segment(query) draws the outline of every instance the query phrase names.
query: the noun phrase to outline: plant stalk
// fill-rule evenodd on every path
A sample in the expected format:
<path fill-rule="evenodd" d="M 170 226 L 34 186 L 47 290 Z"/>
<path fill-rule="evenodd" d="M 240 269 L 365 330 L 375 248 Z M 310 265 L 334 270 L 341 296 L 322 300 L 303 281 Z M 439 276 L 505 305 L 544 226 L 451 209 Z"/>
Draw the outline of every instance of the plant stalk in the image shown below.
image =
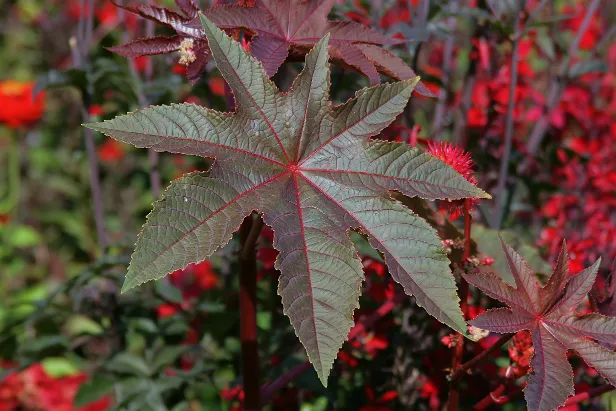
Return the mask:
<path fill-rule="evenodd" d="M 501 160 L 500 170 L 495 193 L 493 219 L 491 223 L 492 229 L 499 230 L 502 224 L 504 208 L 504 202 L 505 190 L 508 177 L 510 159 L 514 128 L 515 95 L 518 79 L 519 45 L 518 27 L 520 23 L 520 13 L 517 13 L 515 21 L 516 34 L 513 39 L 512 44 L 512 52 L 510 70 L 509 96 L 506 123 L 504 150 Z M 522 9 L 525 7 L 525 0 L 522 4 Z"/>
<path fill-rule="evenodd" d="M 462 260 L 460 267 L 463 271 L 470 256 L 471 238 L 471 227 L 472 223 L 471 214 L 471 203 L 470 199 L 466 199 L 464 203 L 464 232 L 465 242 Z M 456 333 L 456 339 L 457 339 L 453 354 L 451 372 L 455 375 L 462 363 L 465 339 L 463 335 Z M 459 287 L 460 307 L 463 314 L 466 318 L 468 294 L 469 287 L 467 281 L 461 275 Z M 448 406 L 448 411 L 457 411 L 459 404 L 459 390 L 456 384 L 452 384 L 449 391 Z"/>
<path fill-rule="evenodd" d="M 467 362 L 461 365 L 450 378 L 450 381 L 452 385 L 457 383 L 468 371 L 478 365 L 486 359 L 494 352 L 499 349 L 509 341 L 513 338 L 514 334 L 505 334 L 499 338 L 496 342 L 487 349 L 483 351 L 479 354 Z"/>
<path fill-rule="evenodd" d="M 99 251 L 99 256 L 104 256 L 106 248 L 106 236 L 104 228 L 104 214 L 102 198 L 102 191 L 100 181 L 100 173 L 97 160 L 96 147 L 93 134 L 90 129 L 84 128 L 84 136 L 90 173 L 90 181 L 91 191 Z M 86 6 L 85 0 L 80 0 L 80 6 L 82 11 L 87 11 L 87 17 L 82 12 L 79 19 L 77 35 L 74 41 L 70 42 L 73 61 L 73 66 L 78 69 L 88 69 L 89 49 L 91 45 L 94 14 L 93 10 L 94 6 L 94 0 L 89 0 Z M 90 102 L 91 84 L 88 84 L 87 95 L 82 96 L 82 120 L 85 124 L 90 122 L 89 108 Z"/>
<path fill-rule="evenodd" d="M 244 410 L 249 411 L 260 410 L 259 360 L 258 347 L 256 313 L 257 315 L 256 296 L 257 272 L 255 243 L 259 236 L 253 234 L 253 228 L 255 224 L 252 214 L 245 219 L 240 228 L 240 242 L 241 246 L 239 259 L 240 267 L 240 331 L 243 387 L 244 391 Z"/>

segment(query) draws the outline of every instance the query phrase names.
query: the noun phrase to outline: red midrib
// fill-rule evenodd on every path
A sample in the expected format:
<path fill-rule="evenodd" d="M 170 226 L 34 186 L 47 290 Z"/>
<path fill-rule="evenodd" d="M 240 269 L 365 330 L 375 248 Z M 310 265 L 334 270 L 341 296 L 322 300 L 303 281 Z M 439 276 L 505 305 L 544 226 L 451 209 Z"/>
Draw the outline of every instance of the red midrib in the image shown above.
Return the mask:
<path fill-rule="evenodd" d="M 373 110 L 367 113 L 363 116 L 356 122 L 348 126 L 335 135 L 315 149 L 315 150 L 304 159 L 300 163 L 300 165 L 305 163 L 314 156 L 326 146 L 333 142 L 333 141 L 353 127 L 365 120 L 365 118 L 369 116 L 387 104 L 401 93 L 397 93 L 390 98 L 385 102 L 377 107 Z M 356 103 L 359 99 L 360 96 L 356 96 L 356 97 L 338 107 L 342 107 L 347 105 L 352 102 Z M 394 116 L 389 123 L 391 123 L 395 118 Z M 332 124 L 333 127 L 333 121 Z"/>
<path fill-rule="evenodd" d="M 297 173 L 293 173 L 293 177 L 295 188 L 295 193 L 297 205 L 298 215 L 303 244 L 307 272 L 310 285 L 309 289 L 313 316 L 315 316 L 313 287 L 311 275 L 310 264 L 308 256 L 308 251 L 305 234 L 305 229 L 303 217 L 303 212 L 301 206 L 301 200 L 299 192 L 299 187 L 297 179 Z M 318 334 L 316 328 L 316 321 L 313 317 L 313 327 L 317 348 L 317 353 L 319 357 L 319 365 L 321 369 L 321 372 L 323 372 L 323 366 L 319 346 L 319 341 Z"/>
<path fill-rule="evenodd" d="M 171 244 L 164 250 L 160 253 L 144 267 L 140 270 L 144 270 L 156 261 L 174 246 L 185 238 L 216 215 L 218 214 L 231 205 L 237 203 L 240 199 L 266 185 L 288 174 L 288 170 L 281 173 L 263 182 L 258 184 L 234 198 L 219 209 L 213 212 L 197 225 L 186 232 L 178 239 Z"/>
<path fill-rule="evenodd" d="M 341 204 L 334 198 L 327 193 L 316 184 L 302 174 L 300 174 L 307 183 L 318 191 L 346 213 L 348 215 L 361 227 L 367 230 L 371 237 L 381 246 L 382 250 L 386 250 L 386 251 L 397 264 L 401 267 L 403 267 L 402 263 L 395 257 L 383 243 L 381 239 L 377 237 L 360 221 L 352 214 Z M 434 304 L 438 307 L 440 307 L 425 293 L 422 288 L 422 291 L 426 297 Z M 444 313 L 444 311 L 439 308 L 443 315 L 451 320 L 453 320 L 449 315 Z M 409 276 L 413 282 L 417 287 L 421 289 L 417 284 L 413 278 Z"/>
<path fill-rule="evenodd" d="M 280 139 L 273 126 L 265 114 L 262 110 L 257 104 L 248 88 L 241 79 L 229 61 L 225 53 L 221 51 L 222 58 L 226 61 L 231 70 L 238 81 L 242 86 L 255 107 L 269 127 L 277 141 L 288 164 L 291 162 L 289 157 Z M 222 50 L 219 42 L 218 47 Z M 264 81 L 270 81 L 268 79 Z M 249 57 L 252 58 L 252 56 Z"/>
<path fill-rule="evenodd" d="M 125 133 L 135 134 L 139 135 L 148 136 L 155 136 L 161 138 L 165 138 L 182 141 L 187 141 L 198 144 L 210 145 L 211 146 L 218 147 L 229 150 L 259 158 L 277 165 L 285 167 L 287 166 L 283 163 L 278 161 L 249 151 L 224 145 L 211 142 L 204 140 L 196 140 L 188 138 L 184 138 L 175 136 L 169 136 L 155 135 L 151 133 L 137 132 L 130 131 L 128 132 L 125 131 Z M 148 146 L 144 145 L 143 147 L 153 148 L 155 146 L 153 145 Z M 210 156 L 204 155 L 204 157 L 215 158 L 215 156 Z M 104 134 L 108 135 L 107 133 L 103 132 Z"/>

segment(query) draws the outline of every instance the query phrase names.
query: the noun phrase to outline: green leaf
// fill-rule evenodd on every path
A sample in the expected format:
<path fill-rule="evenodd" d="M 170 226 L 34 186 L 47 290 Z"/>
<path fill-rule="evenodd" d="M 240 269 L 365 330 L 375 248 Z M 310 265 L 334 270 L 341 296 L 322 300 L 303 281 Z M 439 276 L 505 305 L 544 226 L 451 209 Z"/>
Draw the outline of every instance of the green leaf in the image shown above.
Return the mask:
<path fill-rule="evenodd" d="M 114 378 L 106 375 L 96 374 L 89 380 L 80 385 L 79 389 L 76 394 L 74 400 L 74 407 L 82 407 L 87 405 L 100 399 L 111 392 L 113 390 L 114 382 Z"/>
<path fill-rule="evenodd" d="M 237 112 L 222 113 L 189 104 L 152 107 L 104 122 L 86 125 L 121 141 L 157 150 L 216 158 L 209 173 L 192 173 L 172 182 L 161 200 L 156 203 L 140 234 L 124 284 L 123 291 L 208 258 L 214 251 L 228 243 L 246 216 L 257 210 L 274 232 L 274 246 L 280 253 L 275 266 L 281 271 L 278 291 L 282 298 L 283 307 L 320 378 L 325 385 L 333 362 L 353 323 L 353 310 L 357 308 L 363 275 L 362 265 L 348 232 L 352 229 L 365 233 L 371 246 L 382 253 L 393 277 L 431 315 L 460 332 L 468 335 L 448 260 L 436 232 L 429 224 L 391 197 L 393 191 L 432 200 L 489 196 L 446 164 L 419 149 L 400 143 L 371 140 L 403 111 L 419 78 L 362 89 L 343 105 L 333 106 L 329 101 L 328 35 L 307 54 L 305 67 L 287 93 L 281 93 L 267 75 L 259 62 L 206 18 L 201 16 L 213 58 L 235 96 Z"/>
<path fill-rule="evenodd" d="M 570 79 L 574 79 L 583 75 L 590 73 L 604 73 L 608 70 L 608 66 L 605 61 L 597 59 L 593 59 L 591 60 L 583 61 L 579 62 L 572 66 L 569 70 L 568 75 Z"/>
<path fill-rule="evenodd" d="M 126 352 L 122 352 L 113 357 L 106 366 L 108 370 L 116 372 L 140 376 L 150 376 L 150 369 L 143 358 L 134 355 Z"/>
<path fill-rule="evenodd" d="M 85 316 L 81 315 L 76 315 L 69 318 L 66 323 L 66 328 L 68 333 L 73 336 L 84 334 L 95 335 L 99 335 L 103 333 L 103 329 L 101 325 L 95 321 Z"/>
<path fill-rule="evenodd" d="M 41 241 L 41 237 L 38 232 L 29 226 L 21 225 L 13 225 L 0 229 L 3 240 L 9 245 L 16 248 L 23 248 L 37 246 Z"/>
<path fill-rule="evenodd" d="M 517 248 L 518 252 L 529 264 L 534 272 L 547 274 L 551 272 L 551 265 L 542 259 L 537 248 L 522 241 L 519 234 L 511 231 L 502 231 L 498 232 L 488 228 L 480 224 L 473 224 L 472 237 L 477 243 L 479 251 L 495 260 L 488 270 L 494 271 L 510 284 L 514 284 L 514 279 L 509 270 L 506 258 L 500 243 L 499 234 L 508 243 Z"/>
<path fill-rule="evenodd" d="M 183 296 L 181 290 L 176 287 L 167 281 L 160 281 L 155 284 L 155 289 L 158 294 L 163 297 L 166 301 L 176 303 L 183 303 Z"/>
<path fill-rule="evenodd" d="M 73 363 L 67 359 L 62 357 L 47 357 L 40 362 L 44 370 L 50 377 L 55 378 L 59 378 L 63 377 L 76 375 L 80 373 L 79 368 Z"/>
<path fill-rule="evenodd" d="M 153 359 L 151 367 L 155 372 L 162 371 L 163 367 L 167 366 L 171 364 L 177 360 L 184 352 L 186 352 L 188 347 L 184 346 L 164 346 L 161 350 L 157 352 Z"/>

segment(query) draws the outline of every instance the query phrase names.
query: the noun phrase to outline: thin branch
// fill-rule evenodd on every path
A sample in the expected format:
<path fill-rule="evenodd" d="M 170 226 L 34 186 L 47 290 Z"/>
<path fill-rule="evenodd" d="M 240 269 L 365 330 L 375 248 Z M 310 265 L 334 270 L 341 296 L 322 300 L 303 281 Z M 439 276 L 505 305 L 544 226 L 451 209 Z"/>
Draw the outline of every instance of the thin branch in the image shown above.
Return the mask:
<path fill-rule="evenodd" d="M 450 32 L 445 43 L 443 51 L 442 81 L 443 85 L 439 90 L 438 101 L 434 115 L 432 127 L 432 138 L 437 141 L 440 140 L 441 133 L 446 112 L 446 107 L 449 93 L 447 88 L 450 87 L 450 78 L 452 70 L 454 40 L 455 17 L 448 17 L 447 22 Z M 452 0 L 452 4 L 456 4 L 457 0 Z"/>
<path fill-rule="evenodd" d="M 583 36 L 587 30 L 593 16 L 600 4 L 602 0 L 593 0 L 586 10 L 585 16 L 576 36 L 570 46 L 557 76 L 553 79 L 548 92 L 548 96 L 544 112 L 531 132 L 526 145 L 526 149 L 529 155 L 534 156 L 540 146 L 549 125 L 554 112 L 558 105 L 564 88 L 564 82 L 572 57 L 577 54 L 580 42 Z"/>
<path fill-rule="evenodd" d="M 502 220 L 504 208 L 504 202 L 505 188 L 508 178 L 509 166 L 513 136 L 514 126 L 514 120 L 515 98 L 518 79 L 519 47 L 519 36 L 516 35 L 513 40 L 510 70 L 509 99 L 508 104 L 505 135 L 504 150 L 501 160 L 500 170 L 495 195 L 493 217 L 491 224 L 492 229 L 499 230 L 502 224 Z M 517 32 L 520 21 L 520 12 L 515 16 L 515 27 Z M 521 5 L 524 10 L 525 1 Z"/>
<path fill-rule="evenodd" d="M 459 367 L 449 379 L 452 385 L 456 383 L 471 369 L 475 367 L 481 363 L 485 360 L 494 352 L 499 349 L 509 341 L 513 338 L 514 334 L 506 334 L 502 336 L 493 344 L 490 347 Z"/>
<path fill-rule="evenodd" d="M 151 83 L 153 74 L 153 65 L 151 59 L 149 60 L 145 70 L 145 79 L 142 81 L 132 58 L 128 58 L 129 69 L 136 83 L 136 93 L 140 107 L 145 108 L 151 104 L 144 92 L 144 87 L 149 87 Z M 153 149 L 147 149 L 150 168 L 150 182 L 154 199 L 159 198 L 161 190 L 160 174 L 158 170 L 159 157 L 159 153 Z M 118 10 L 118 19 L 123 28 L 122 39 L 125 44 L 130 40 L 127 28 L 124 24 L 125 18 L 125 10 L 121 6 Z M 146 20 L 145 33 L 145 37 L 153 37 L 155 30 L 154 21 L 150 20 Z"/>
<path fill-rule="evenodd" d="M 464 215 L 465 219 L 464 228 L 464 233 L 465 243 L 460 269 L 464 270 L 470 256 L 471 236 L 471 228 L 472 224 L 471 213 L 471 202 L 469 198 L 464 201 Z M 465 340 L 461 334 L 457 333 L 456 336 L 457 340 L 452 358 L 452 367 L 451 369 L 454 374 L 458 371 L 462 362 Z M 461 276 L 459 285 L 460 307 L 464 316 L 466 317 L 469 286 L 467 281 Z M 457 385 L 453 384 L 450 387 L 448 402 L 448 411 L 457 411 L 459 406 L 459 391 Z"/>
<path fill-rule="evenodd" d="M 84 138 L 86 147 L 90 176 L 90 182 L 98 244 L 100 251 L 100 256 L 104 256 L 106 248 L 106 236 L 104 228 L 104 214 L 102 198 L 102 191 L 100 181 L 100 173 L 97 160 L 96 147 L 92 131 L 88 128 L 84 128 Z M 94 13 L 93 11 L 94 7 L 93 0 L 89 0 L 86 6 L 85 0 L 81 0 L 80 5 L 82 12 L 79 19 L 77 36 L 70 41 L 71 51 L 73 62 L 73 66 L 78 69 L 88 69 L 89 65 L 89 49 L 92 36 Z M 82 119 L 83 123 L 90 123 L 89 106 L 92 85 L 88 83 L 88 89 L 85 91 L 86 95 L 82 96 Z M 84 18 L 84 11 L 88 13 Z"/>
<path fill-rule="evenodd" d="M 565 406 L 570 406 L 602 395 L 615 389 L 612 385 L 607 384 L 589 390 L 589 391 L 578 394 L 571 397 L 566 401 Z"/>

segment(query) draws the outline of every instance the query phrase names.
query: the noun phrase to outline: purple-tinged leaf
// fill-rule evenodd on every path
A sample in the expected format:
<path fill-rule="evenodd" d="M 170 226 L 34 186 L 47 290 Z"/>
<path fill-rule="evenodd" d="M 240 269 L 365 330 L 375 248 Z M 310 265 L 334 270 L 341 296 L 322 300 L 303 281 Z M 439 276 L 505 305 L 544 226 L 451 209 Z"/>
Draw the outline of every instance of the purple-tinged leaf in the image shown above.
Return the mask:
<path fill-rule="evenodd" d="M 573 374 L 571 366 L 568 361 L 566 355 L 567 348 L 550 333 L 543 324 L 535 324 L 531 330 L 531 334 L 534 350 L 534 355 L 531 361 L 531 370 L 527 386 L 524 392 L 529 411 L 552 411 L 560 407 L 568 397 L 574 394 Z"/>
<path fill-rule="evenodd" d="M 597 314 L 579 315 L 574 311 L 589 292 L 596 277 L 600 261 L 576 275 L 569 275 L 567 250 L 564 242 L 554 271 L 548 283 L 542 288 L 525 260 L 503 241 L 503 248 L 516 284 L 515 289 L 506 283 L 497 274 L 463 273 L 464 278 L 490 296 L 507 304 L 511 307 L 491 310 L 478 316 L 469 322 L 474 326 L 499 333 L 512 333 L 527 329 L 531 331 L 535 354 L 531 363 L 532 371 L 524 394 L 530 411 L 554 410 L 563 405 L 569 395 L 573 395 L 573 372 L 566 356 L 567 350 L 575 351 L 587 363 L 612 383 L 616 382 L 616 354 L 606 349 L 593 340 L 606 344 L 616 344 L 616 318 Z"/>
<path fill-rule="evenodd" d="M 165 36 L 156 36 L 153 37 L 138 39 L 119 46 L 109 47 L 107 49 L 112 52 L 128 58 L 169 53 L 178 50 L 183 39 L 181 36 L 173 36 L 169 37 Z"/>
<path fill-rule="evenodd" d="M 278 291 L 282 297 L 283 307 L 319 376 L 325 385 L 335 357 L 353 325 L 353 310 L 357 308 L 363 275 L 361 262 L 349 237 L 349 230 L 358 229 L 366 233 L 372 245 L 382 252 L 393 276 L 432 316 L 468 336 L 448 261 L 436 232 L 428 224 L 390 196 L 390 190 L 432 199 L 489 196 L 441 161 L 427 154 L 399 143 L 384 144 L 369 139 L 384 129 L 403 111 L 418 78 L 364 89 L 343 105 L 333 107 L 329 99 L 328 34 L 307 54 L 305 67 L 287 93 L 282 93 L 269 78 L 262 64 L 202 15 L 202 21 L 212 54 L 237 103 L 237 112 L 223 113 L 188 104 L 152 107 L 88 126 L 124 142 L 157 150 L 216 158 L 208 178 L 198 173 L 172 183 L 163 200 L 156 204 L 141 233 L 126 276 L 124 291 L 206 258 L 226 244 L 245 216 L 256 210 L 274 231 L 274 246 L 281 252 L 275 266 L 281 271 Z"/>
<path fill-rule="evenodd" d="M 398 57 L 390 51 L 372 44 L 355 44 L 376 67 L 380 72 L 388 77 L 398 80 L 408 80 L 417 76 L 413 69 L 406 64 L 402 59 Z M 420 94 L 427 97 L 435 97 L 434 93 L 420 81 L 415 87 L 415 91 Z"/>
<path fill-rule="evenodd" d="M 526 261 L 501 239 L 501 242 L 510 271 L 513 276 L 517 290 L 524 300 L 534 312 L 539 312 L 541 305 L 539 291 L 541 287 L 533 271 Z"/>
<path fill-rule="evenodd" d="M 469 323 L 475 327 L 497 333 L 514 333 L 522 329 L 526 329 L 531 328 L 534 322 L 534 318 L 526 312 L 521 310 L 513 310 L 506 308 L 497 308 L 486 311 L 469 322 Z"/>
<path fill-rule="evenodd" d="M 542 309 L 545 310 L 549 308 L 550 302 L 554 300 L 554 296 L 560 295 L 564 292 L 564 288 L 569 277 L 569 266 L 568 251 L 564 240 L 558 257 L 557 262 L 552 274 L 549 279 L 544 288 L 540 289 L 540 294 L 542 305 Z"/>
<path fill-rule="evenodd" d="M 175 3 L 185 15 L 192 19 L 198 17 L 198 13 L 200 10 L 196 3 L 192 0 L 175 0 Z"/>
<path fill-rule="evenodd" d="M 132 6 L 119 4 L 114 0 L 110 0 L 114 5 L 132 13 L 172 28 L 179 34 L 196 38 L 203 38 L 203 31 L 193 27 L 189 24 L 193 19 L 189 17 L 185 17 L 167 8 L 163 7 L 147 5 Z"/>
<path fill-rule="evenodd" d="M 332 47 L 332 57 L 333 57 L 342 61 L 346 64 L 354 68 L 368 78 L 371 84 L 380 84 L 380 76 L 374 64 L 365 56 L 361 50 L 353 44 L 348 44 L 346 45 L 339 45 L 335 47 Z"/>
<path fill-rule="evenodd" d="M 209 47 L 206 40 L 195 40 L 193 48 L 193 51 L 195 55 L 195 60 L 187 66 L 186 71 L 186 75 L 191 85 L 195 85 L 205 72 L 207 63 L 210 56 L 210 52 Z"/>
<path fill-rule="evenodd" d="M 256 58 L 263 63 L 264 68 L 268 76 L 272 77 L 287 58 L 289 54 L 289 45 L 285 41 L 267 34 L 262 34 L 255 37 L 251 43 L 250 48 L 251 54 Z"/>
<path fill-rule="evenodd" d="M 291 53 L 303 55 L 327 33 L 331 36 L 330 46 L 332 59 L 367 76 L 372 84 L 377 84 L 381 81 L 378 72 L 397 80 L 408 80 L 416 77 L 412 69 L 392 53 L 379 47 L 381 45 L 393 45 L 405 43 L 407 41 L 389 37 L 357 22 L 341 22 L 331 21 L 326 18 L 335 2 L 331 0 L 256 0 L 254 6 L 234 5 L 216 5 L 205 12 L 208 18 L 220 28 L 227 30 L 245 29 L 252 33 L 251 53 L 264 64 L 265 70 L 270 77 L 274 75 Z M 193 0 L 175 0 L 183 15 L 163 7 L 147 5 L 125 6 L 111 0 L 115 5 L 128 11 L 172 28 L 181 36 L 191 38 L 196 42 L 205 39 L 205 34 L 197 16 L 197 7 Z M 198 58 L 197 67 L 189 68 L 189 79 L 193 85 L 201 74 L 209 56 L 207 52 Z M 418 83 L 415 90 L 424 96 L 435 97 L 423 83 Z"/>

